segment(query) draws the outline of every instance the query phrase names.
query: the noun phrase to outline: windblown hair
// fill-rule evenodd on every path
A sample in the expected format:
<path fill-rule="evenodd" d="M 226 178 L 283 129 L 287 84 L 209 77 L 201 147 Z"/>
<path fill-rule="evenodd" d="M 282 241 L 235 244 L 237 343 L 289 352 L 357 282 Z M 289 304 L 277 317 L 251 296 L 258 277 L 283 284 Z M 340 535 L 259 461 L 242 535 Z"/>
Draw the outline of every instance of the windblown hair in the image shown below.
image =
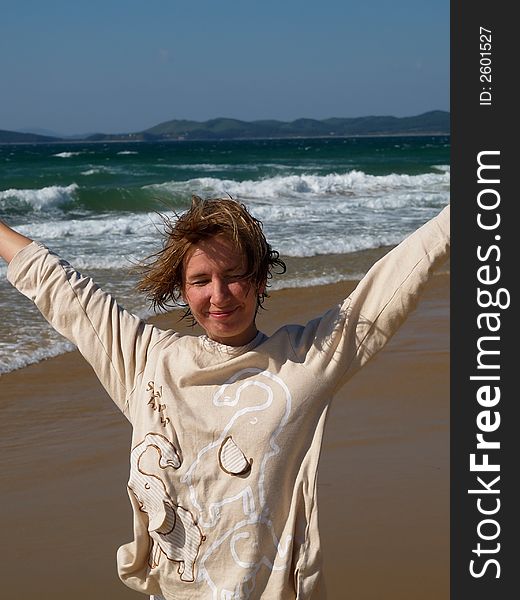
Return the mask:
<path fill-rule="evenodd" d="M 138 290 L 145 293 L 153 308 L 166 308 L 179 305 L 187 308 L 185 316 L 190 316 L 190 310 L 182 301 L 185 265 L 186 259 L 192 247 L 202 241 L 221 234 L 236 246 L 237 250 L 245 255 L 248 269 L 246 276 L 257 290 L 265 284 L 264 291 L 258 294 L 258 306 L 262 305 L 264 300 L 268 295 L 266 289 L 276 267 L 280 269 L 279 274 L 286 272 L 286 264 L 279 258 L 279 253 L 271 248 L 264 235 L 262 222 L 252 216 L 243 204 L 231 198 L 217 198 L 203 199 L 194 195 L 191 206 L 187 211 L 174 219 L 161 215 L 164 226 L 162 249 L 149 257 L 142 267 L 142 276 L 137 286 Z"/>

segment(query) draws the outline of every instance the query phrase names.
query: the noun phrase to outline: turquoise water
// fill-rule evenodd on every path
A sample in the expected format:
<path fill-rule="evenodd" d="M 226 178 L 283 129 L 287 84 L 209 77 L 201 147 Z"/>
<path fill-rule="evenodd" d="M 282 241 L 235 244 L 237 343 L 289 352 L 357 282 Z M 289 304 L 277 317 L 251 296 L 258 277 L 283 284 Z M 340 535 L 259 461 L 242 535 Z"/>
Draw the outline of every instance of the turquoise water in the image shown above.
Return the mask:
<path fill-rule="evenodd" d="M 450 168 L 450 138 L 446 136 L 326 139 L 261 140 L 151 143 L 72 143 L 0 146 L 0 217 L 26 235 L 42 241 L 113 293 L 125 307 L 145 315 L 147 308 L 135 292 L 131 264 L 156 250 L 160 241 L 156 226 L 159 222 L 157 212 L 184 211 L 193 193 L 204 197 L 230 195 L 244 202 L 263 223 L 268 239 L 288 262 L 289 272 L 272 287 L 315 285 L 363 275 L 379 249 L 393 245 L 436 213 L 449 202 Z M 0 373 L 70 349 L 5 281 L 3 265 L 0 271 Z"/>

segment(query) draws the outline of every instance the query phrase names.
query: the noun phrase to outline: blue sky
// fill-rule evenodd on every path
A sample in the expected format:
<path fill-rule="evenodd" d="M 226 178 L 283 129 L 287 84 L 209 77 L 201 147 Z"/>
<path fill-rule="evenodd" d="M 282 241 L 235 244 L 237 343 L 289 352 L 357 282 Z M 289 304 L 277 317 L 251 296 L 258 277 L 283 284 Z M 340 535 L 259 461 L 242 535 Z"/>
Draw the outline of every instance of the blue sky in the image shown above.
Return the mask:
<path fill-rule="evenodd" d="M 224 116 L 247 120 L 346 117 L 374 115 L 409 116 L 436 109 L 449 110 L 449 0 L 199 0 L 0 0 L 0 72 L 1 76 L 0 129 L 42 128 L 65 134 L 101 132 L 108 133 L 138 131 L 173 118 L 201 120 Z"/>

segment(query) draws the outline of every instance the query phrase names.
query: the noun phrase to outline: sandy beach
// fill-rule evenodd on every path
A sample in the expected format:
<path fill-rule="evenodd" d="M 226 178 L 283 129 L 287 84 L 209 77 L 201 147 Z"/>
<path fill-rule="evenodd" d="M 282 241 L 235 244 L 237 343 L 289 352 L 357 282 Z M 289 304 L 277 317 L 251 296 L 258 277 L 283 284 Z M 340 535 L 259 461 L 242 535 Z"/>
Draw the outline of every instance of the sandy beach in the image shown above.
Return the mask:
<path fill-rule="evenodd" d="M 319 478 L 319 499 L 325 582 L 329 600 L 437 600 L 449 597 L 449 275 L 434 275 L 419 306 L 387 347 L 341 390 L 333 402 L 326 428 Z M 116 549 L 132 537 L 132 517 L 126 490 L 131 433 L 129 424 L 116 409 L 86 363 L 75 351 L 0 377 L 0 446 L 2 454 L 0 489 L 2 493 L 1 530 L 2 597 L 23 600 L 127 600 L 144 598 L 119 582 L 116 569 Z M 286 322 L 305 322 L 342 299 L 355 284 L 345 283 L 273 292 L 258 320 L 258 327 L 268 334 Z M 185 329 L 174 313 L 155 318 L 158 326 Z"/>

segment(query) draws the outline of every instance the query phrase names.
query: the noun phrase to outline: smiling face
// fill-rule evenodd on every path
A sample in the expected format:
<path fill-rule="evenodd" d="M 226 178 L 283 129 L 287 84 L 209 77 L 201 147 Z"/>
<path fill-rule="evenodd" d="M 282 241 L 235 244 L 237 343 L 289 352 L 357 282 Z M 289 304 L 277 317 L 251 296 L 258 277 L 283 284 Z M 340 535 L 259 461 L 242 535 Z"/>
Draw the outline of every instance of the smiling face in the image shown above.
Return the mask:
<path fill-rule="evenodd" d="M 249 343 L 257 333 L 255 322 L 258 295 L 264 291 L 264 286 L 258 290 L 247 276 L 248 268 L 246 257 L 234 244 L 222 236 L 215 236 L 194 245 L 185 260 L 183 292 L 192 314 L 209 338 L 220 343 L 232 346 L 240 346 Z"/>

